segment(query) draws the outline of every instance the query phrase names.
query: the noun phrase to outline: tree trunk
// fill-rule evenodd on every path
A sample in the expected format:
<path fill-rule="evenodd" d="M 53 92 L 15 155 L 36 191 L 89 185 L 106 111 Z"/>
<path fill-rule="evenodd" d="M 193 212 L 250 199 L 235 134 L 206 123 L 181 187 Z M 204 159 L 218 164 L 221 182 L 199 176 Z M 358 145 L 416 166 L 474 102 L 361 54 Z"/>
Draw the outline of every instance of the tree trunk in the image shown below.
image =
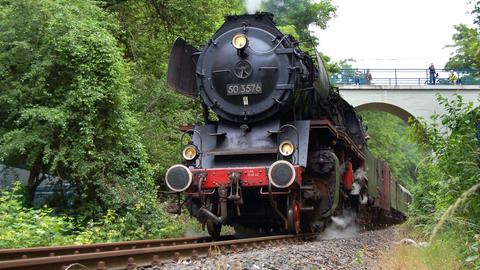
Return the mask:
<path fill-rule="evenodd" d="M 35 194 L 37 188 L 44 179 L 45 177 L 44 175 L 40 176 L 43 172 L 43 166 L 44 168 L 43 159 L 43 155 L 39 154 L 36 159 L 30 171 L 27 187 L 26 201 L 28 206 L 33 206 L 33 202 Z"/>

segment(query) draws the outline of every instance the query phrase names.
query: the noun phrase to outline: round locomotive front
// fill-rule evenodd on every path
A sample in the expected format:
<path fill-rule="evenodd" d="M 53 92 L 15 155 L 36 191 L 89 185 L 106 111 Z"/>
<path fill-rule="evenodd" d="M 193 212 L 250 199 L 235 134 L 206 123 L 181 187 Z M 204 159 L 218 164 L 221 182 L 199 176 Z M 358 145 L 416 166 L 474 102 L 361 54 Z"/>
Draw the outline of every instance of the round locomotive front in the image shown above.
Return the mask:
<path fill-rule="evenodd" d="M 199 58 L 196 71 L 198 89 L 206 105 L 212 108 L 221 118 L 235 122 L 255 122 L 269 117 L 278 111 L 281 104 L 288 99 L 294 88 L 294 79 L 291 71 L 293 58 L 291 53 L 289 41 L 274 28 L 269 28 L 262 24 L 256 25 L 255 21 L 239 21 L 228 22 L 221 28 L 206 46 Z"/>

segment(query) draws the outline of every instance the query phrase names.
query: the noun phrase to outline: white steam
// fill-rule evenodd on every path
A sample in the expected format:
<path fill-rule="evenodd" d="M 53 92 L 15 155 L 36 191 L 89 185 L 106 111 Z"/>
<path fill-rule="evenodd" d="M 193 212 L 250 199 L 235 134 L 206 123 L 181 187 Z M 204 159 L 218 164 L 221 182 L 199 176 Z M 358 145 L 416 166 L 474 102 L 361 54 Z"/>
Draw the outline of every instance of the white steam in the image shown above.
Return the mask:
<path fill-rule="evenodd" d="M 245 0 L 244 3 L 246 9 L 248 14 L 253 14 L 257 12 L 260 8 L 261 4 L 263 0 Z"/>
<path fill-rule="evenodd" d="M 355 221 L 355 214 L 350 212 L 346 212 L 343 216 L 336 217 L 332 217 L 332 222 L 325 230 L 322 234 L 320 238 L 323 240 L 336 239 L 345 239 L 352 238 L 358 235 L 360 229 Z"/>
<path fill-rule="evenodd" d="M 187 225 L 185 232 L 184 237 L 195 237 L 208 236 L 208 234 L 204 231 L 200 231 L 198 227 L 191 226 Z"/>

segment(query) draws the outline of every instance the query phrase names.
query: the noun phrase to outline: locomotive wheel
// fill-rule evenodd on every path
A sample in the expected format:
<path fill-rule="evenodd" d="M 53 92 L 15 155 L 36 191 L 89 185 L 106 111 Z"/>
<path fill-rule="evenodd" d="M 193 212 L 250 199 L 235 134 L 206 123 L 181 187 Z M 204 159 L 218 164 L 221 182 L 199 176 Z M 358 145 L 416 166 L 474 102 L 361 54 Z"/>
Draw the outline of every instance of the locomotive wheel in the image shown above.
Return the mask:
<path fill-rule="evenodd" d="M 288 231 L 295 234 L 299 234 L 301 230 L 300 223 L 300 206 L 298 200 L 296 199 L 297 195 L 298 194 L 292 193 L 288 195 L 288 216 L 287 214 L 288 222 Z"/>
<path fill-rule="evenodd" d="M 211 220 L 207 220 L 206 223 L 207 230 L 210 236 L 214 239 L 218 239 L 220 235 L 222 226 L 222 224 L 216 224 L 212 221 Z"/>

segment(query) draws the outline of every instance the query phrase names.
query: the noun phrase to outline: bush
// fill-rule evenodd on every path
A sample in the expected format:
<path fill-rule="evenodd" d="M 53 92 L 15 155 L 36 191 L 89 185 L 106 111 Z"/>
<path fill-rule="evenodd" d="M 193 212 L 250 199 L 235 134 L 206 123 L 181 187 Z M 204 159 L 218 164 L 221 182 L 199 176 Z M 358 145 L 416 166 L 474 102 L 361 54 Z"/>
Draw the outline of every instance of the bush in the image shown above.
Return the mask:
<path fill-rule="evenodd" d="M 479 143 L 476 137 L 476 125 L 480 118 L 480 110 L 471 103 L 465 103 L 460 95 L 451 100 L 438 96 L 438 101 L 446 110 L 445 114 L 432 116 L 433 123 L 429 124 L 422 120 L 414 124 L 414 137 L 421 147 L 430 154 L 421 161 L 417 168 L 418 174 L 418 183 L 413 187 L 414 201 L 411 208 L 411 215 L 414 222 L 423 226 L 429 231 L 435 226 L 442 214 L 452 205 L 468 190 L 477 184 L 480 178 L 480 154 Z M 467 193 L 468 198 L 462 201 L 461 205 L 455 209 L 455 215 L 446 216 L 448 222 L 467 224 L 480 224 L 480 209 L 478 208 L 479 198 Z"/>
<path fill-rule="evenodd" d="M 57 245 L 64 245 L 73 242 L 74 227 L 71 219 L 63 217 L 56 217 L 52 216 L 52 210 L 46 207 L 39 209 L 26 208 L 23 204 L 23 195 L 18 194 L 22 187 L 17 183 L 12 191 L 3 191 L 0 198 L 0 248 L 14 248 L 38 246 Z"/>
<path fill-rule="evenodd" d="M 40 209 L 27 208 L 24 204 L 24 197 L 21 184 L 17 182 L 12 190 L 2 192 L 0 198 L 0 248 L 12 248 L 92 243 L 150 239 L 182 236 L 193 225 L 190 217 L 185 213 L 179 216 L 166 215 L 162 209 L 164 205 L 152 204 L 157 207 L 147 207 L 139 202 L 132 211 L 132 215 L 129 210 L 125 215 L 119 215 L 113 210 L 109 210 L 97 220 L 92 219 L 86 222 L 86 227 L 69 217 L 55 216 L 53 210 L 45 206 Z M 144 218 L 138 218 L 138 213 L 142 213 Z"/>
<path fill-rule="evenodd" d="M 480 120 L 480 108 L 464 102 L 461 95 L 457 94 L 454 98 L 450 100 L 440 96 L 437 97 L 438 101 L 445 108 L 446 114 L 433 114 L 431 124 L 422 119 L 413 123 L 413 137 L 427 154 L 417 166 L 418 180 L 412 189 L 414 199 L 410 209 L 410 218 L 409 223 L 417 227 L 424 238 L 429 236 L 432 246 L 419 255 L 424 259 L 426 255 L 431 257 L 427 262 L 428 269 L 479 269 L 478 245 L 478 236 L 473 243 L 465 245 L 465 243 L 470 241 L 480 228 L 479 190 L 480 168 L 480 143 L 477 137 L 477 126 Z M 440 258 L 444 259 L 451 258 L 440 264 L 433 263 Z M 449 266 L 448 262 L 454 263 Z"/>
<path fill-rule="evenodd" d="M 480 269 L 480 234 L 476 234 L 478 235 L 475 235 L 473 243 L 469 245 L 469 247 L 468 251 L 469 255 L 467 259 L 466 258 L 466 263 L 470 266 L 475 267 L 475 269 Z"/>

